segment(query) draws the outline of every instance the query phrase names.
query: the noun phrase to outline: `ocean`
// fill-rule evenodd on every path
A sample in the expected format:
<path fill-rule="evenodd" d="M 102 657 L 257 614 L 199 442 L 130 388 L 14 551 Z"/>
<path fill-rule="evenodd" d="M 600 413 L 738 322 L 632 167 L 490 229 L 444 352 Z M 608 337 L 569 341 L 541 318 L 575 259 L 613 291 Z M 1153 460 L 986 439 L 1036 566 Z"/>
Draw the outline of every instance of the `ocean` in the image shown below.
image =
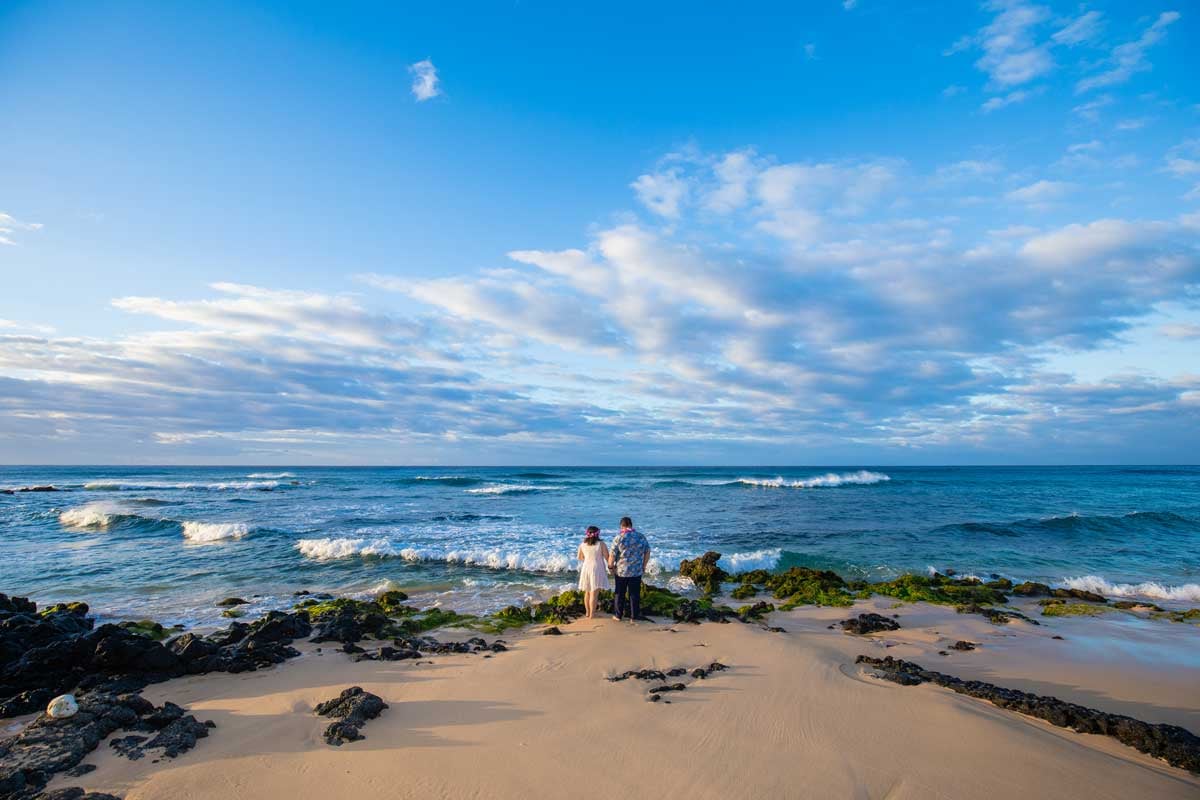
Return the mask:
<path fill-rule="evenodd" d="M 1003 467 L 433 468 L 307 468 L 86 467 L 0 467 L 0 490 L 51 484 L 62 491 L 0 493 L 0 591 L 46 602 L 85 599 L 102 618 L 153 618 L 168 624 L 203 625 L 221 622 L 215 601 L 232 594 L 253 601 L 247 612 L 291 606 L 296 590 L 357 594 L 402 587 L 418 602 L 476 614 L 549 595 L 575 583 L 574 549 L 587 524 L 599 525 L 610 540 L 620 517 L 629 514 L 654 547 L 653 581 L 687 589 L 676 573 L 679 561 L 715 549 L 727 571 L 799 565 L 832 569 L 849 578 L 879 579 L 935 569 L 1092 589 L 1113 596 L 1145 597 L 1167 606 L 1200 605 L 1200 467 Z"/>

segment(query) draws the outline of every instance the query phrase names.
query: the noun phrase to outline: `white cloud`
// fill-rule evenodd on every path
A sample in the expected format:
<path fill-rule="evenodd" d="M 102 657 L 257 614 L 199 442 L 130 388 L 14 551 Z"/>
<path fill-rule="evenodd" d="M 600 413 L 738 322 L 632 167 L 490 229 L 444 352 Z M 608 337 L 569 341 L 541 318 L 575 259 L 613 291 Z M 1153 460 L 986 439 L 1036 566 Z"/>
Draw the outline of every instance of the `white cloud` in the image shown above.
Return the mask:
<path fill-rule="evenodd" d="M 965 86 L 953 84 L 944 88 L 941 93 L 942 96 L 948 98 L 957 96 L 966 92 L 967 90 Z"/>
<path fill-rule="evenodd" d="M 1031 238 L 1021 248 L 1021 253 L 1035 263 L 1054 266 L 1077 265 L 1102 260 L 1114 254 L 1125 252 L 1155 238 L 1163 229 L 1162 225 L 1131 222 L 1117 219 L 1105 219 L 1086 224 L 1072 224 L 1058 230 Z"/>
<path fill-rule="evenodd" d="M 1194 398 L 1200 382 L 1142 377 L 1083 381 L 1046 369 L 1048 354 L 1076 354 L 1107 346 L 1166 302 L 1189 296 L 1200 287 L 1199 214 L 1167 220 L 1098 219 L 1064 206 L 1079 222 L 1024 225 L 956 218 L 945 211 L 957 181 L 1015 185 L 1012 169 L 978 154 L 927 172 L 891 158 L 792 161 L 736 150 L 669 156 L 653 171 L 687 187 L 668 226 L 630 221 L 596 228 L 574 248 L 513 250 L 502 268 L 435 278 L 362 275 L 369 297 L 217 283 L 205 297 L 118 297 L 115 308 L 164 321 L 163 330 L 124 338 L 53 338 L 6 327 L 0 333 L 0 440 L 48 444 L 47 414 L 71 420 L 80 433 L 63 446 L 64 460 L 111 451 L 115 442 L 144 460 L 271 457 L 291 460 L 398 459 L 568 461 L 584 452 L 660 460 L 730 456 L 764 446 L 779 458 L 798 448 L 863 446 L 882 456 L 904 448 L 1041 455 L 1103 435 L 1127 442 L 1163 441 L 1182 452 L 1197 442 Z M 1016 190 L 1019 202 L 1037 203 L 1062 194 L 1037 182 Z M 1073 153 L 1097 153 L 1097 141 L 1082 140 Z M 417 302 L 418 317 L 389 312 Z"/>
<path fill-rule="evenodd" d="M 1076 85 L 1076 91 L 1080 93 L 1097 88 L 1116 85 L 1127 82 L 1134 74 L 1151 69 L 1151 65 L 1146 58 L 1146 51 L 1165 37 L 1167 28 L 1180 18 L 1180 13 L 1173 11 L 1168 11 L 1160 14 L 1138 39 L 1115 47 L 1107 60 L 1108 69 L 1095 75 L 1080 80 Z"/>
<path fill-rule="evenodd" d="M 1043 179 L 1011 191 L 1006 194 L 1006 198 L 1013 201 L 1030 205 L 1039 205 L 1049 203 L 1061 199 L 1074 188 L 1072 184 L 1066 182 L 1045 180 Z"/>
<path fill-rule="evenodd" d="M 1073 46 L 1091 41 L 1097 37 L 1102 27 L 1102 13 L 1094 10 L 1087 12 L 1072 20 L 1051 37 L 1054 42 L 1068 46 Z"/>
<path fill-rule="evenodd" d="M 1034 92 L 1026 90 L 1015 90 L 1005 95 L 992 97 L 985 101 L 980 107 L 984 113 L 989 113 L 1024 101 L 1034 95 Z"/>
<path fill-rule="evenodd" d="M 815 43 L 806 43 L 803 47 L 806 59 L 813 60 L 817 58 L 816 51 L 816 47 Z"/>
<path fill-rule="evenodd" d="M 843 0 L 842 6 L 846 10 L 851 10 L 857 7 L 858 0 Z"/>
<path fill-rule="evenodd" d="M 409 70 L 413 77 L 411 89 L 414 96 L 418 102 L 424 102 L 441 95 L 440 80 L 436 69 L 430 58 L 410 64 Z"/>
<path fill-rule="evenodd" d="M 689 192 L 688 184 L 681 179 L 678 169 L 668 169 L 663 171 L 641 175 L 631 184 L 640 202 L 656 214 L 669 218 L 679 217 L 681 206 Z"/>
<path fill-rule="evenodd" d="M 41 229 L 43 225 L 39 223 L 33 223 L 23 222 L 6 213 L 0 212 L 0 246 L 6 245 L 11 246 L 16 244 L 12 236 L 20 231 L 36 231 Z"/>
<path fill-rule="evenodd" d="M 1172 339 L 1200 340 L 1200 325 L 1184 323 L 1163 324 L 1160 329 L 1162 334 Z"/>
<path fill-rule="evenodd" d="M 754 163 L 754 150 L 729 152 L 715 165 L 713 172 L 719 184 L 707 194 L 704 203 L 706 208 L 718 213 L 727 213 L 744 205 L 748 200 L 750 183 L 760 170 Z"/>
<path fill-rule="evenodd" d="M 1148 121 L 1145 117 L 1141 118 L 1132 118 L 1120 120 L 1115 125 L 1116 130 L 1121 131 L 1128 131 L 1139 130 L 1145 127 Z"/>
<path fill-rule="evenodd" d="M 1105 94 L 1097 97 L 1093 100 L 1081 104 L 1074 107 L 1072 111 L 1079 116 L 1087 121 L 1094 122 L 1098 121 L 1102 109 L 1111 105 L 1115 102 L 1112 96 Z"/>
<path fill-rule="evenodd" d="M 1037 42 L 1034 31 L 1050 17 L 1048 10 L 1042 6 L 1021 2 L 992 2 L 989 7 L 998 12 L 993 21 L 979 33 L 978 43 L 985 53 L 975 64 L 987 74 L 994 85 L 1003 88 L 1025 84 L 1051 71 L 1055 66 L 1048 47 Z"/>
<path fill-rule="evenodd" d="M 1172 175 L 1178 178 L 1189 178 L 1200 173 L 1200 139 L 1189 139 L 1171 148 L 1168 152 L 1165 159 L 1165 169 Z"/>
<path fill-rule="evenodd" d="M 934 178 L 937 183 L 956 183 L 974 180 L 984 180 L 994 178 L 1003 172 L 1003 166 L 1000 162 L 993 160 L 967 159 L 938 167 L 935 172 Z"/>

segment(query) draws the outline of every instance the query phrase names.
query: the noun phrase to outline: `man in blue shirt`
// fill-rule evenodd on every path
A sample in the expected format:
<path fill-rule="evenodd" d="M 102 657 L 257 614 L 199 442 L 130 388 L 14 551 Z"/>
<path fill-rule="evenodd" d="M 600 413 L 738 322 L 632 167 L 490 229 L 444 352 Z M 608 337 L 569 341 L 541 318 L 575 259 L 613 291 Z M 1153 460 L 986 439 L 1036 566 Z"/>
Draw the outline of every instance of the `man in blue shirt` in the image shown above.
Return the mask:
<path fill-rule="evenodd" d="M 631 518 L 623 517 L 620 522 L 620 531 L 613 541 L 610 550 L 609 565 L 616 573 L 615 600 L 615 619 L 621 620 L 627 608 L 631 622 L 641 618 L 640 609 L 641 582 L 650 558 L 651 549 L 645 537 L 634 528 Z"/>

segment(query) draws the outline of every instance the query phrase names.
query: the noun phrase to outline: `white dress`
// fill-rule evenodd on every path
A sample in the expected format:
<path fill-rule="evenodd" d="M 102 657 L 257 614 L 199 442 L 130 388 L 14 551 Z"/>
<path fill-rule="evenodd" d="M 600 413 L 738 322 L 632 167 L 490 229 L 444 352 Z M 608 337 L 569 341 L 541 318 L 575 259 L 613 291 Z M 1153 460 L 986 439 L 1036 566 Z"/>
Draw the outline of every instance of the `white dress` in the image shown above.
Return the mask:
<path fill-rule="evenodd" d="M 601 555 L 601 544 L 598 542 L 592 545 L 581 544 L 578 549 L 578 554 L 584 556 L 579 568 L 579 579 L 578 588 L 582 591 L 589 591 L 597 589 L 606 589 L 610 588 L 607 566 Z"/>

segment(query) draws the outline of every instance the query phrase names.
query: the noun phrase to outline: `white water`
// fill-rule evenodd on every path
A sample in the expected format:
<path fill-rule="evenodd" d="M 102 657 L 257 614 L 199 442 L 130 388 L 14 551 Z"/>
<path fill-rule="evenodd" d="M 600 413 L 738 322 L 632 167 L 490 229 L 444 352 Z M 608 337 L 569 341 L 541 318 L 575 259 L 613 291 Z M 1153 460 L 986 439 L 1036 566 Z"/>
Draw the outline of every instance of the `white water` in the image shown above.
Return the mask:
<path fill-rule="evenodd" d="M 111 502 L 97 501 L 72 509 L 66 510 L 59 514 L 59 522 L 66 527 L 77 529 L 104 529 L 111 525 L 116 518 L 127 513 Z"/>
<path fill-rule="evenodd" d="M 190 542 L 203 543 L 216 542 L 231 539 L 241 539 L 249 533 L 249 527 L 242 523 L 222 523 L 182 522 L 182 530 L 184 538 Z"/>
<path fill-rule="evenodd" d="M 184 482 L 140 481 L 134 482 L 99 480 L 86 483 L 83 489 L 95 491 L 153 490 L 158 489 L 175 489 L 225 491 L 243 491 L 267 489 L 274 489 L 281 484 L 276 480 L 207 482 Z"/>
<path fill-rule="evenodd" d="M 866 485 L 889 481 L 891 477 L 885 474 L 861 470 L 851 473 L 831 473 L 806 479 L 789 480 L 779 477 L 773 479 L 739 478 L 737 482 L 747 485 L 774 488 L 820 488 L 835 487 L 845 485 Z"/>
<path fill-rule="evenodd" d="M 527 493 L 549 490 L 559 490 L 563 488 L 562 486 L 539 485 L 523 484 L 491 484 L 481 487 L 466 489 L 466 493 L 471 494 L 494 494 Z"/>
<path fill-rule="evenodd" d="M 1200 602 L 1200 584 L 1192 583 L 1173 586 L 1157 582 L 1129 583 L 1111 583 L 1102 577 L 1094 575 L 1063 579 L 1064 587 L 1094 592 L 1109 597 L 1139 597 L 1181 602 Z"/>

